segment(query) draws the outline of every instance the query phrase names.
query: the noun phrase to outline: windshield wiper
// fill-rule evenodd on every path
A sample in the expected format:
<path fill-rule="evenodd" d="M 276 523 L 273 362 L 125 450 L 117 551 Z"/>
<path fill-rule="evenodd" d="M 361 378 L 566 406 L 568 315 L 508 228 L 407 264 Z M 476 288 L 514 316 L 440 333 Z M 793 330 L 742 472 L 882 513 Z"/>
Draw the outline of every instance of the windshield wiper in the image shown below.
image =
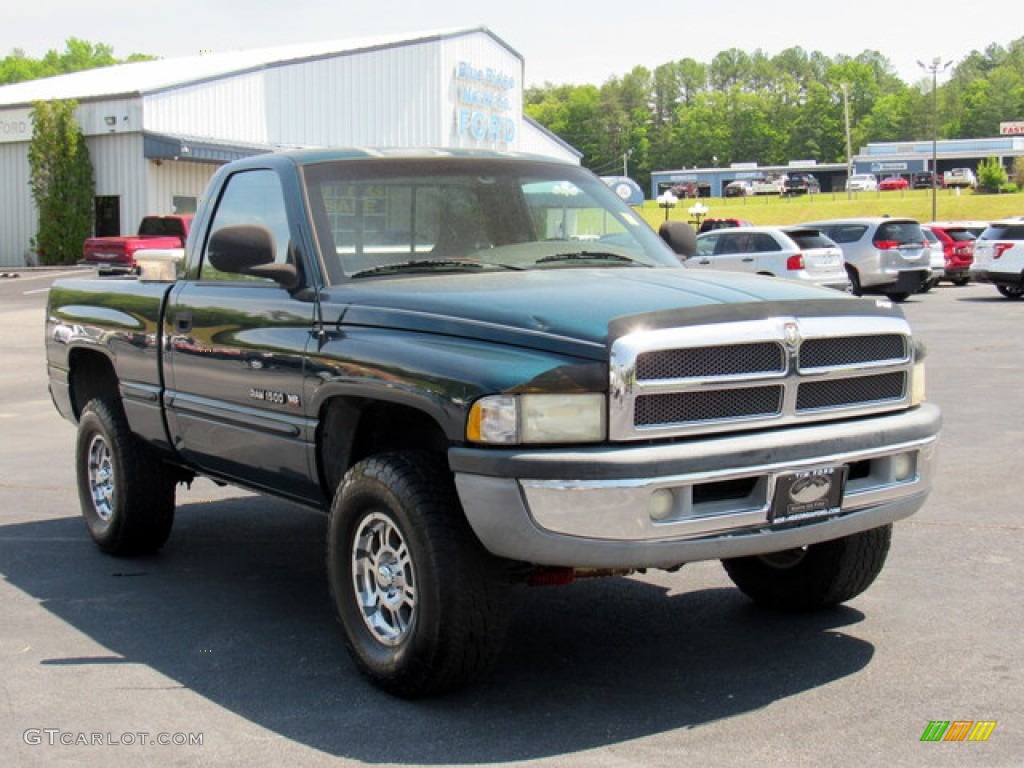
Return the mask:
<path fill-rule="evenodd" d="M 351 278 L 409 271 L 429 271 L 449 269 L 460 270 L 480 270 L 486 267 L 493 267 L 511 270 L 521 270 L 522 268 L 507 264 L 491 262 L 484 262 L 472 259 L 432 259 L 428 260 L 411 260 L 380 265 L 352 273 Z"/>
<path fill-rule="evenodd" d="M 537 260 L 536 264 L 566 261 L 613 261 L 641 265 L 646 266 L 632 258 L 624 255 L 608 252 L 580 251 L 548 255 Z"/>

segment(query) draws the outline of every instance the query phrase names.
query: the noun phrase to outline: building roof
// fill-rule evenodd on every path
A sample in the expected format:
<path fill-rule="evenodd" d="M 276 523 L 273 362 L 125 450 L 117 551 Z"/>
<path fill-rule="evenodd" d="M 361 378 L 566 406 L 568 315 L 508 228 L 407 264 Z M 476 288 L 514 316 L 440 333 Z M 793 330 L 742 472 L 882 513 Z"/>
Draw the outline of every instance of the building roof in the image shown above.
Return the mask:
<path fill-rule="evenodd" d="M 18 83 L 0 87 L 0 108 L 29 106 L 32 102 L 62 99 L 74 99 L 82 102 L 99 99 L 141 95 L 248 72 L 320 59 L 435 41 L 483 32 L 522 60 L 521 55 L 485 27 L 471 27 L 387 36 L 380 36 L 299 44 L 279 47 L 203 54 L 194 56 L 122 64 Z"/>

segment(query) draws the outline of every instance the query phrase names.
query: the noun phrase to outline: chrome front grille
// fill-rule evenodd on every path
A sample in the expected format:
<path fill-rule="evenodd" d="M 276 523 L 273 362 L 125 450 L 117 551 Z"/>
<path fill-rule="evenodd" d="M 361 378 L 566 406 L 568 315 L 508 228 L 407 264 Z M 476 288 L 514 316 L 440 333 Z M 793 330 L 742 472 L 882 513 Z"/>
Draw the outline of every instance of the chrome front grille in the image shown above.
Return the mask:
<path fill-rule="evenodd" d="M 804 423 L 902 408 L 909 404 L 910 377 L 913 361 L 909 327 L 901 317 L 779 318 L 637 332 L 617 339 L 612 345 L 610 372 L 610 433 L 613 440 L 624 440 L 729 431 L 789 423 Z"/>
<path fill-rule="evenodd" d="M 779 344 L 772 342 L 726 345 L 702 348 L 659 350 L 641 354 L 636 362 L 638 380 L 653 380 L 687 378 L 706 376 L 722 376 L 752 373 L 781 373 L 785 371 L 786 363 L 785 349 Z"/>

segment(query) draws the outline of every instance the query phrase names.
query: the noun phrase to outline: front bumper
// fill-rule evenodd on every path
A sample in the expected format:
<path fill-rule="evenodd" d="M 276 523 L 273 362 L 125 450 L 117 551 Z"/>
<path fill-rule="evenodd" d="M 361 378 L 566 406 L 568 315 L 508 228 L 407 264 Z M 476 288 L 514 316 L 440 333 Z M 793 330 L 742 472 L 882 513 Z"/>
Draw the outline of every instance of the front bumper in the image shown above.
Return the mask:
<path fill-rule="evenodd" d="M 826 541 L 893 522 L 913 514 L 924 502 L 932 486 L 934 451 L 941 420 L 939 408 L 926 404 L 915 409 L 885 416 L 748 434 L 689 440 L 665 445 L 617 446 L 557 450 L 490 450 L 462 447 L 450 449 L 449 458 L 466 518 L 485 547 L 498 556 L 541 565 L 613 568 L 672 567 L 688 562 L 761 554 Z M 840 510 L 833 514 L 777 524 L 768 518 L 777 479 L 787 472 L 846 465 L 850 472 Z M 657 521 L 650 514 L 652 495 L 666 491 L 673 496 L 672 514 Z"/>

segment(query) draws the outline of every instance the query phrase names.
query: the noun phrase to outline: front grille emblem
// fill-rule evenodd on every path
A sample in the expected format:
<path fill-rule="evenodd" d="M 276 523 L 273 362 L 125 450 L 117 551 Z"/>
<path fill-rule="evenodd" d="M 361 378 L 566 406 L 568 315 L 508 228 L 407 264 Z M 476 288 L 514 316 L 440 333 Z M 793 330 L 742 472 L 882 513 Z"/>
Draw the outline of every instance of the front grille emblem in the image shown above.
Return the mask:
<path fill-rule="evenodd" d="M 784 325 L 784 336 L 786 345 L 793 349 L 798 346 L 801 340 L 801 335 L 799 325 L 795 322 L 786 322 Z"/>

